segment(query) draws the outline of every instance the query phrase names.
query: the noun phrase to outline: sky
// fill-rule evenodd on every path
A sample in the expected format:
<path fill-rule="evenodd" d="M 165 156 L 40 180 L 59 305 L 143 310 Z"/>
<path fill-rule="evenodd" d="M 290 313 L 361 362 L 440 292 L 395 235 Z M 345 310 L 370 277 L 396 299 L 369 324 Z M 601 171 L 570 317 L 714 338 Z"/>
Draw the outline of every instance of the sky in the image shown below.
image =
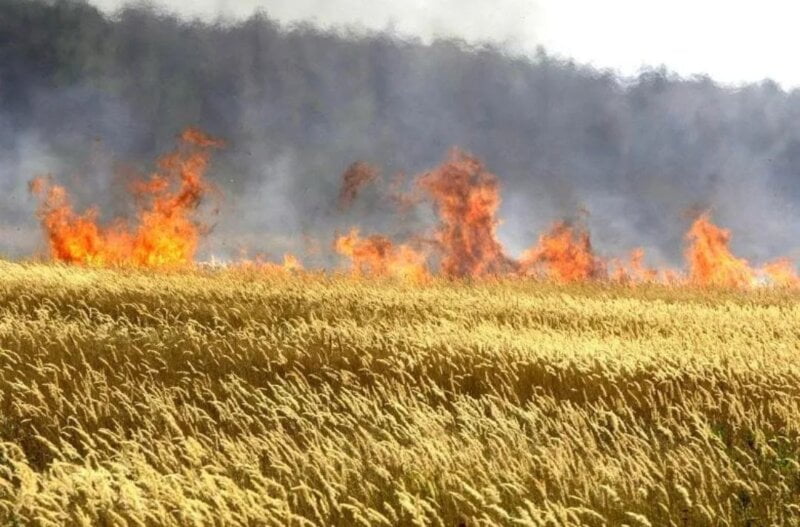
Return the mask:
<path fill-rule="evenodd" d="M 683 76 L 705 74 L 721 83 L 734 85 L 771 78 L 787 90 L 800 86 L 800 62 L 796 52 L 800 47 L 800 32 L 796 28 L 800 15 L 800 2 L 785 0 L 662 0 L 404 0 L 162 0 L 148 0 L 150 4 L 189 19 L 198 18 L 208 21 L 243 19 L 260 10 L 284 24 L 307 22 L 327 28 L 365 28 L 371 30 L 391 29 L 401 35 L 416 36 L 427 42 L 438 36 L 457 37 L 473 43 L 487 42 L 500 43 L 515 53 L 532 54 L 542 45 L 551 54 L 628 76 L 636 75 L 642 68 L 663 66 Z M 128 0 L 88 0 L 111 15 Z"/>

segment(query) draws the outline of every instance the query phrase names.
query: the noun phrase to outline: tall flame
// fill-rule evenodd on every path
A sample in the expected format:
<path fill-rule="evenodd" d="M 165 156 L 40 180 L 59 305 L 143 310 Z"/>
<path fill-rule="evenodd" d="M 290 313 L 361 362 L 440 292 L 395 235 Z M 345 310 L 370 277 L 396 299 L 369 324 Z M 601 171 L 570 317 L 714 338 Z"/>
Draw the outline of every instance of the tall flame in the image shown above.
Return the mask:
<path fill-rule="evenodd" d="M 358 274 L 377 276 L 388 276 L 420 282 L 426 280 L 428 274 L 424 254 L 405 244 L 396 245 L 389 238 L 379 235 L 374 235 L 364 238 L 360 236 L 359 230 L 354 228 L 347 234 L 337 238 L 335 244 L 336 251 L 350 260 L 352 270 Z"/>
<path fill-rule="evenodd" d="M 434 202 L 441 221 L 435 236 L 441 252 L 441 272 L 447 276 L 456 277 L 475 277 L 491 274 L 500 274 L 513 270 L 515 263 L 505 255 L 496 233 L 499 222 L 496 216 L 500 203 L 499 185 L 496 177 L 485 169 L 479 160 L 460 150 L 454 148 L 446 162 L 434 170 L 422 175 L 418 180 L 418 185 L 427 192 Z"/>
<path fill-rule="evenodd" d="M 98 214 L 95 208 L 81 214 L 75 213 L 65 189 L 42 178 L 33 179 L 30 190 L 41 199 L 38 213 L 53 258 L 63 262 L 94 266 L 176 267 L 192 263 L 201 236 L 205 228 L 193 218 L 203 196 L 211 189 L 203 177 L 209 162 L 211 148 L 219 147 L 223 144 L 199 130 L 190 128 L 180 134 L 181 146 L 174 152 L 158 160 L 158 170 L 146 181 L 136 183 L 132 188 L 142 204 L 135 225 L 131 226 L 119 219 L 104 227 L 98 224 Z"/>
<path fill-rule="evenodd" d="M 753 271 L 746 260 L 735 257 L 728 248 L 731 237 L 730 232 L 713 224 L 708 213 L 703 213 L 695 220 L 687 234 L 689 245 L 686 251 L 686 257 L 689 268 L 689 279 L 691 283 L 704 286 L 742 287 L 752 284 L 755 276 Z"/>

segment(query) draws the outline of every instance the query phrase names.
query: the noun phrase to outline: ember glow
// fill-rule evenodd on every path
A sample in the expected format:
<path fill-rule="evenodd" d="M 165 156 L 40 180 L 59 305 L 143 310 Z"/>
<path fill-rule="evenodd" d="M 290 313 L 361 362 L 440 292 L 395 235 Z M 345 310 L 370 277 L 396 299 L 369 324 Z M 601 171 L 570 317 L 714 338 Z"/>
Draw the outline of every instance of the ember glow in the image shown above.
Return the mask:
<path fill-rule="evenodd" d="M 146 180 L 133 185 L 132 191 L 141 205 L 134 224 L 118 219 L 105 226 L 98 224 L 98 209 L 91 209 L 81 214 L 74 212 L 66 190 L 46 179 L 38 178 L 31 182 L 30 189 L 40 200 L 38 213 L 49 247 L 52 258 L 59 261 L 90 266 L 128 266 L 164 268 L 185 266 L 193 262 L 199 240 L 206 228 L 195 218 L 197 209 L 210 187 L 204 178 L 212 148 L 220 147 L 222 143 L 196 129 L 187 129 L 180 135 L 180 148 L 158 160 L 157 171 Z"/>

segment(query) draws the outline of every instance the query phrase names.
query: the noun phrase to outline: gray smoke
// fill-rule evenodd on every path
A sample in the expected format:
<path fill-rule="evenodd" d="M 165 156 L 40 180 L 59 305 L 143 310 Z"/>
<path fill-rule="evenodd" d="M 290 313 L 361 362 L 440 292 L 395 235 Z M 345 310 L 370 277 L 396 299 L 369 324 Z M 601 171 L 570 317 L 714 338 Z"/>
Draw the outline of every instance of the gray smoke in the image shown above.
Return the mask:
<path fill-rule="evenodd" d="M 0 253 L 19 258 L 43 248 L 26 182 L 37 174 L 50 173 L 72 191 L 79 205 L 99 204 L 107 217 L 130 212 L 124 189 L 125 174 L 147 171 L 157 156 L 173 148 L 178 131 L 193 124 L 226 141 L 227 147 L 216 156 L 210 177 L 226 195 L 201 256 L 235 257 L 241 249 L 276 256 L 318 243 L 327 251 L 334 234 L 358 223 L 364 232 L 386 232 L 402 237 L 424 226 L 431 212 L 423 209 L 399 222 L 377 189 L 368 190 L 351 210 L 342 214 L 336 206 L 341 174 L 353 161 L 363 160 L 381 167 L 385 182 L 396 172 L 412 175 L 437 165 L 452 146 L 461 146 L 481 158 L 503 183 L 501 237 L 514 255 L 530 245 L 552 221 L 588 210 L 593 243 L 602 254 L 614 255 L 642 245 L 651 263 L 678 263 L 681 258 L 688 209 L 710 207 L 716 220 L 734 231 L 734 250 L 755 262 L 790 253 L 800 246 L 800 96 L 768 82 L 736 89 L 721 87 L 708 78 L 683 79 L 657 68 L 630 80 L 553 58 L 542 51 L 534 57 L 513 56 L 502 49 L 447 40 L 427 44 L 390 35 L 325 32 L 304 26 L 283 28 L 261 15 L 239 23 L 215 25 L 181 21 L 146 7 L 130 7 L 109 18 L 80 1 L 4 0 L 0 8 Z"/>

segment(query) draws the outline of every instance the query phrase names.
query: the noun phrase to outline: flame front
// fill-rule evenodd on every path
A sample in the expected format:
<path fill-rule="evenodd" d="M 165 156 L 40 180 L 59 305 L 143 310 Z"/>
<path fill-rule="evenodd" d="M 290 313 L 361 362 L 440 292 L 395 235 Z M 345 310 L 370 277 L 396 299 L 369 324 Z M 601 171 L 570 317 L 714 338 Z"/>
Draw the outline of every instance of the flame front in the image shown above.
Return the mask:
<path fill-rule="evenodd" d="M 755 270 L 743 259 L 735 257 L 729 249 L 730 233 L 712 223 L 707 213 L 697 218 L 687 234 L 687 274 L 671 268 L 656 269 L 646 266 L 644 249 L 636 248 L 625 258 L 605 259 L 594 252 L 588 231 L 560 220 L 517 260 L 508 256 L 497 235 L 500 192 L 498 180 L 477 158 L 455 148 L 440 167 L 416 177 L 416 190 L 423 192 L 403 196 L 403 202 L 413 205 L 427 198 L 433 202 L 439 220 L 434 232 L 434 253 L 439 263 L 439 271 L 443 276 L 476 278 L 500 275 L 531 276 L 562 283 L 607 280 L 626 284 L 659 283 L 671 285 L 685 284 L 741 288 L 765 283 L 770 285 L 800 287 L 800 280 L 791 261 L 783 258 Z M 405 276 L 427 273 L 426 255 L 406 245 L 397 245 L 389 238 L 378 234 L 362 239 L 355 228 L 350 234 L 338 238 L 335 245 L 337 251 L 351 260 L 353 270 L 361 274 Z M 392 196 L 398 194 L 399 183 L 393 183 Z M 352 176 L 350 180 L 368 179 Z"/>
<path fill-rule="evenodd" d="M 753 268 L 746 260 L 734 256 L 728 247 L 731 237 L 730 232 L 713 224 L 707 213 L 697 218 L 686 235 L 690 243 L 687 249 L 686 256 L 689 267 L 689 281 L 694 284 L 705 286 L 742 287 L 757 285 L 761 283 L 782 287 L 800 287 L 800 280 L 791 260 L 783 258 L 767 263 L 759 268 Z"/>
<path fill-rule="evenodd" d="M 405 244 L 396 245 L 389 238 L 379 235 L 374 235 L 364 238 L 360 236 L 359 230 L 354 228 L 347 234 L 336 238 L 335 249 L 339 254 L 348 258 L 351 263 L 351 269 L 358 274 L 377 276 L 387 276 L 421 282 L 427 279 L 428 275 L 424 254 Z"/>
<path fill-rule="evenodd" d="M 575 229 L 565 222 L 557 222 L 548 233 L 540 236 L 538 245 L 528 250 L 521 256 L 520 263 L 522 268 L 526 274 L 539 274 L 543 272 L 545 276 L 555 281 L 564 283 L 569 282 L 585 281 L 598 278 L 604 274 L 604 267 L 602 263 L 593 253 L 588 232 Z"/>
<path fill-rule="evenodd" d="M 761 272 L 766 279 L 774 285 L 782 287 L 800 287 L 800 277 L 795 270 L 793 262 L 787 258 L 783 258 L 767 263 L 762 267 Z"/>
<path fill-rule="evenodd" d="M 304 270 L 304 266 L 298 257 L 290 253 L 284 253 L 282 263 L 273 262 L 260 255 L 252 260 L 244 257 L 230 264 L 224 264 L 227 267 L 239 270 L 269 273 L 296 273 Z"/>
<path fill-rule="evenodd" d="M 712 223 L 709 213 L 700 214 L 686 234 L 686 272 L 646 267 L 644 249 L 634 249 L 627 258 L 603 258 L 594 252 L 588 230 L 560 220 L 518 259 L 510 258 L 498 237 L 500 197 L 499 181 L 476 157 L 455 148 L 441 165 L 416 177 L 410 191 L 405 193 L 402 173 L 392 179 L 388 195 L 380 192 L 404 214 L 423 201 L 431 202 L 438 219 L 431 232 L 418 232 L 412 236 L 413 243 L 399 243 L 379 233 L 362 238 L 358 227 L 334 240 L 334 251 L 349 260 L 353 274 L 397 278 L 419 282 L 427 281 L 433 272 L 451 278 L 481 278 L 495 276 L 528 276 L 564 283 L 606 280 L 625 284 L 656 283 L 738 288 L 758 286 L 800 287 L 800 279 L 792 261 L 782 258 L 756 268 L 730 251 L 731 232 Z M 31 181 L 30 189 L 40 200 L 38 214 L 54 260 L 89 266 L 132 266 L 154 268 L 180 267 L 192 263 L 205 228 L 197 219 L 198 206 L 211 187 L 204 179 L 212 149 L 220 147 L 221 142 L 194 128 L 183 131 L 178 149 L 158 161 L 156 172 L 147 180 L 134 184 L 133 191 L 141 204 L 133 226 L 119 219 L 103 227 L 99 223 L 96 207 L 79 214 L 74 211 L 65 189 L 42 178 Z M 338 201 L 340 211 L 351 205 L 363 187 L 377 179 L 378 169 L 364 162 L 355 162 L 345 171 Z M 234 265 L 244 269 L 291 272 L 304 269 L 297 257 L 287 254 L 282 264 L 240 258 Z"/>
<path fill-rule="evenodd" d="M 669 282 L 673 279 L 675 271 L 671 270 L 659 270 L 647 267 L 645 263 L 645 253 L 643 248 L 635 248 L 630 254 L 626 262 L 618 259 L 613 259 L 610 266 L 611 268 L 610 277 L 612 281 L 616 282 L 632 284 L 646 283 L 659 282 L 657 281 Z"/>
<path fill-rule="evenodd" d="M 98 224 L 98 214 L 96 208 L 79 215 L 74 212 L 65 189 L 39 177 L 31 182 L 31 191 L 41 199 L 38 214 L 53 258 L 64 262 L 92 266 L 130 266 L 159 268 L 184 266 L 192 262 L 205 227 L 195 220 L 195 213 L 203 197 L 211 189 L 204 179 L 210 156 L 210 149 L 221 146 L 220 142 L 198 130 L 189 128 L 180 135 L 181 147 L 158 161 L 158 169 L 148 180 L 135 184 L 133 190 L 143 204 L 137 215 L 137 223 L 132 227 L 119 219 L 104 227 Z"/>

